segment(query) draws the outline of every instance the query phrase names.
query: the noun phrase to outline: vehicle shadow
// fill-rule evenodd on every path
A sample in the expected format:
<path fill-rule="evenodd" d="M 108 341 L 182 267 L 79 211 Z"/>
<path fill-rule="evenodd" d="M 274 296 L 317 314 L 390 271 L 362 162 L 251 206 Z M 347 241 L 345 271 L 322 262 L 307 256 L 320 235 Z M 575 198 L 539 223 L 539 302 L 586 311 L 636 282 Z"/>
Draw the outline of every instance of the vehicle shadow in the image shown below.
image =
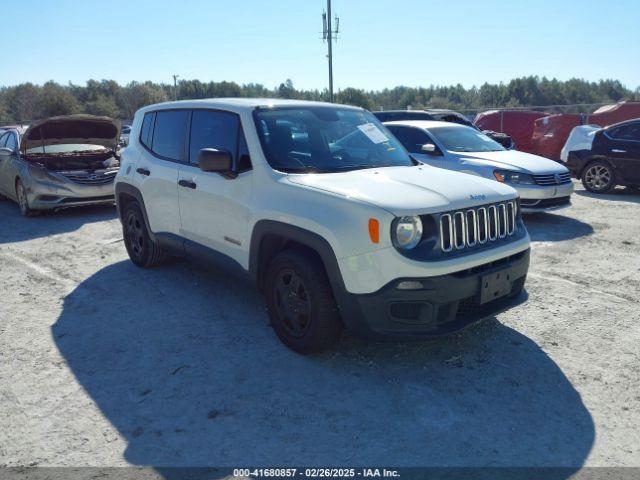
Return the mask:
<path fill-rule="evenodd" d="M 574 218 L 552 213 L 534 213 L 523 216 L 525 225 L 533 241 L 557 241 L 570 240 L 590 235 L 594 233 L 594 229 L 591 225 Z"/>
<path fill-rule="evenodd" d="M 575 189 L 574 193 L 581 196 L 592 198 L 597 200 L 620 201 L 640 204 L 640 190 L 635 190 L 631 188 L 626 188 L 618 187 L 605 194 L 594 193 L 584 190 Z"/>
<path fill-rule="evenodd" d="M 63 311 L 52 328 L 53 340 L 79 382 L 105 416 L 128 441 L 124 459 L 137 466 L 154 466 L 166 478 L 177 478 L 170 467 L 217 466 L 353 465 L 440 466 L 569 466 L 565 479 L 585 462 L 594 440 L 594 423 L 580 396 L 560 369 L 534 341 L 492 318 L 457 335 L 435 341 L 409 344 L 369 343 L 346 338 L 335 350 L 315 356 L 298 356 L 282 346 L 269 326 L 262 298 L 246 277 L 229 270 L 203 270 L 184 262 L 142 271 L 126 261 L 108 266 L 86 280 L 64 299 Z"/>
<path fill-rule="evenodd" d="M 69 208 L 57 212 L 49 211 L 44 211 L 33 217 L 26 218 L 21 215 L 17 205 L 11 201 L 0 201 L 0 217 L 2 224 L 0 231 L 0 244 L 24 241 L 56 234 L 74 231 L 85 224 L 113 219 L 117 217 L 116 210 L 113 205 L 99 205 Z"/>

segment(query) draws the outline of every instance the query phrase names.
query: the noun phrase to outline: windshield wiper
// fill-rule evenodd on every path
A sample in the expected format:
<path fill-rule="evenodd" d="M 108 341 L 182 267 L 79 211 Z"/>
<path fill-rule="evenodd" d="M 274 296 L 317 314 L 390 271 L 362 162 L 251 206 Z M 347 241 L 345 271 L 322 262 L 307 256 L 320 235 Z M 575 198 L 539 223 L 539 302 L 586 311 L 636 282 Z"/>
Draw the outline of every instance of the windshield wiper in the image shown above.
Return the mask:
<path fill-rule="evenodd" d="M 365 169 L 376 168 L 380 168 L 385 167 L 385 165 L 381 165 L 361 164 L 352 164 L 348 165 L 340 165 L 332 168 L 336 171 L 350 170 Z"/>
<path fill-rule="evenodd" d="M 312 166 L 284 166 L 276 165 L 272 168 L 285 173 L 330 173 L 330 170 L 325 170 Z"/>

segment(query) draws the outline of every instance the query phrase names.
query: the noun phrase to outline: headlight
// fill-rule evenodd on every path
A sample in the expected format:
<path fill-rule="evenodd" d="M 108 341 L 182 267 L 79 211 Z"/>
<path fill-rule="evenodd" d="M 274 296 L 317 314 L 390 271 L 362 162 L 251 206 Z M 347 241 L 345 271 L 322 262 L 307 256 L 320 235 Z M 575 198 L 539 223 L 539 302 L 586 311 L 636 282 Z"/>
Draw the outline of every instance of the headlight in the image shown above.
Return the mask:
<path fill-rule="evenodd" d="M 395 219 L 393 226 L 393 244 L 398 248 L 408 250 L 415 248 L 422 238 L 423 228 L 421 219 L 417 216 L 406 216 Z"/>
<path fill-rule="evenodd" d="M 494 170 L 494 176 L 497 181 L 504 183 L 515 184 L 522 184 L 531 185 L 536 183 L 532 175 L 513 171 L 505 170 Z"/>
<path fill-rule="evenodd" d="M 49 181 L 60 182 L 60 180 L 50 173 L 46 168 L 42 167 L 35 166 L 31 166 L 29 170 L 29 174 L 34 178 L 41 181 Z"/>

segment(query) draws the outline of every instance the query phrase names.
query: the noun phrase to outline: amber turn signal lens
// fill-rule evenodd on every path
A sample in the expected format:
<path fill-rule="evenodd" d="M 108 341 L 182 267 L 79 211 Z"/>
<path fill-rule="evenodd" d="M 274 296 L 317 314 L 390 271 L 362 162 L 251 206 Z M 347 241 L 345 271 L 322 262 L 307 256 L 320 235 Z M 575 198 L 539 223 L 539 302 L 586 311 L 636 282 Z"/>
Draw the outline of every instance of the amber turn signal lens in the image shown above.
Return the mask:
<path fill-rule="evenodd" d="M 494 172 L 494 175 L 497 181 L 502 182 L 506 181 L 505 180 L 505 175 L 499 172 Z"/>
<path fill-rule="evenodd" d="M 369 235 L 372 242 L 377 244 L 379 242 L 380 236 L 379 223 L 378 219 L 370 218 L 368 223 Z"/>

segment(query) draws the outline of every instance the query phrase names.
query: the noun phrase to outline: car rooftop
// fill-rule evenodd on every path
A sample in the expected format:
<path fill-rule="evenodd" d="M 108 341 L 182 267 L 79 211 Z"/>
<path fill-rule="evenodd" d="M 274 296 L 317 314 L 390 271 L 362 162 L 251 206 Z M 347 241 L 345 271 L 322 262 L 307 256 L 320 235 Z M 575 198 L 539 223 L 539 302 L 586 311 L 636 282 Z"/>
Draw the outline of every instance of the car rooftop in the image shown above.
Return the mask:
<path fill-rule="evenodd" d="M 464 125 L 458 124 L 457 123 L 434 120 L 398 120 L 394 121 L 383 122 L 386 125 L 402 125 L 409 126 L 426 129 L 430 128 L 445 127 L 450 127 L 471 128 Z"/>
<path fill-rule="evenodd" d="M 424 110 L 409 110 L 395 109 L 393 110 L 381 110 L 373 112 L 374 113 L 412 113 L 425 114 L 429 113 Z"/>
<path fill-rule="evenodd" d="M 630 123 L 634 123 L 640 121 L 640 118 L 635 118 L 633 119 L 629 119 L 602 127 L 601 127 L 597 125 L 593 125 L 600 128 L 604 128 L 609 129 L 616 127 L 622 126 Z"/>
<path fill-rule="evenodd" d="M 238 98 L 217 98 L 190 100 L 173 101 L 150 105 L 141 109 L 141 111 L 154 110 L 164 107 L 167 108 L 181 108 L 213 107 L 233 109 L 253 109 L 259 107 L 263 107 L 267 108 L 274 107 L 303 107 L 305 106 L 328 107 L 332 106 L 337 107 L 361 110 L 359 107 L 325 102 L 288 99 L 266 98 L 250 98 L 240 97 Z"/>

